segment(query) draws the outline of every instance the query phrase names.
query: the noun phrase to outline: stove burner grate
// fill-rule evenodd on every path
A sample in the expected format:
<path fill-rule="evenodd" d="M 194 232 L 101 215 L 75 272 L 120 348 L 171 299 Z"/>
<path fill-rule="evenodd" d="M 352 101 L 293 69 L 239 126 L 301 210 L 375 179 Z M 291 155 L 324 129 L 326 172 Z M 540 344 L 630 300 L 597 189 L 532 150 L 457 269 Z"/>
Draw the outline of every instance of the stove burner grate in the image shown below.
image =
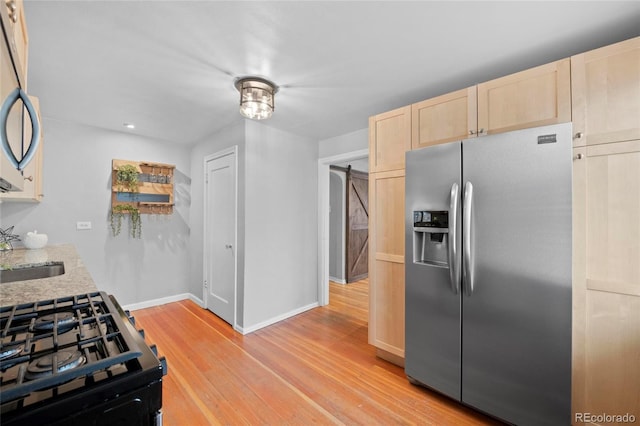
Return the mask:
<path fill-rule="evenodd" d="M 25 375 L 25 379 L 30 380 L 35 380 L 42 377 L 46 377 L 52 375 L 56 372 L 62 372 L 73 369 L 80 366 L 85 363 L 85 358 L 80 351 L 75 351 L 66 349 L 57 352 L 42 356 L 36 359 L 29 364 Z"/>
<path fill-rule="evenodd" d="M 0 349 L 0 354 L 11 358 L 0 358 L 0 404 L 4 405 L 27 396 L 32 392 L 53 388 L 77 379 L 94 381 L 96 377 L 105 373 L 109 375 L 121 368 L 125 375 L 140 368 L 140 362 L 129 362 L 141 359 L 142 353 L 135 335 L 128 330 L 116 306 L 104 292 L 97 292 L 0 308 L 0 344 L 4 343 Z M 23 344 L 23 350 L 9 349 Z M 63 333 L 67 336 L 61 340 L 58 336 Z"/>
<path fill-rule="evenodd" d="M 36 319 L 34 326 L 35 330 L 42 331 L 51 331 L 57 326 L 58 333 L 63 333 L 72 329 L 76 325 L 77 320 L 73 312 L 63 311 L 64 312 L 59 312 L 41 316 Z"/>
<path fill-rule="evenodd" d="M 0 360 L 4 360 L 10 358 L 11 358 L 21 353 L 24 349 L 24 345 L 19 344 L 19 345 L 8 346 L 1 348 L 0 349 Z"/>

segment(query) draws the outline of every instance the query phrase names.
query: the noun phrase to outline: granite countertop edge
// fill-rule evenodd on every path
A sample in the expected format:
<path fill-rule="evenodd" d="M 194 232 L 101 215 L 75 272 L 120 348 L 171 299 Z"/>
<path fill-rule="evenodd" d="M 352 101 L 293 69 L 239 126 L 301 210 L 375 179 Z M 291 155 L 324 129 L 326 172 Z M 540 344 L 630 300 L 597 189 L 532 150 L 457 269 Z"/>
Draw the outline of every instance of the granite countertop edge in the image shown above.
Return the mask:
<path fill-rule="evenodd" d="M 69 296 L 97 291 L 97 288 L 91 276 L 85 267 L 75 247 L 69 244 L 47 246 L 40 249 L 28 249 L 22 248 L 6 251 L 0 251 L 0 264 L 4 268 L 15 268 L 25 264 L 41 264 L 47 262 L 57 262 L 61 261 L 64 263 L 65 273 L 54 277 L 32 280 L 19 281 L 7 283 L 0 283 L 0 306 L 9 306 Z"/>

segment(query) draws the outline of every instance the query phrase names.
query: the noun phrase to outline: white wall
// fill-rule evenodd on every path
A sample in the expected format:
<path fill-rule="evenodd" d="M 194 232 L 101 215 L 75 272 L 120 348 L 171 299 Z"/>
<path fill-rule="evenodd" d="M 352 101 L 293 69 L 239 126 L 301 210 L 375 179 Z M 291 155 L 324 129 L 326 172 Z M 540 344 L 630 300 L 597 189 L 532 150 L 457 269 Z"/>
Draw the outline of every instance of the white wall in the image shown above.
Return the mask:
<path fill-rule="evenodd" d="M 295 311 L 317 302 L 318 298 L 317 277 L 317 168 L 318 146 L 316 141 L 272 128 L 247 119 L 246 126 L 246 183 L 245 254 L 245 301 L 244 324 L 247 329 L 289 312 Z"/>
<path fill-rule="evenodd" d="M 333 170 L 330 173 L 330 199 L 329 242 L 329 278 L 335 282 L 346 283 L 345 270 L 345 256 L 344 251 L 346 219 L 346 173 Z"/>
<path fill-rule="evenodd" d="M 189 272 L 189 292 L 203 299 L 203 240 L 204 218 L 204 158 L 210 155 L 235 145 L 238 146 L 238 238 L 237 247 L 238 265 L 237 314 L 238 326 L 243 327 L 244 275 L 244 229 L 245 193 L 245 127 L 244 120 L 238 120 L 235 124 L 207 137 L 192 148 L 190 157 L 191 165 L 191 195 L 192 201 L 189 220 L 191 226 Z"/>
<path fill-rule="evenodd" d="M 318 146 L 318 158 L 330 157 L 341 154 L 360 150 L 364 149 L 368 149 L 368 127 L 342 135 L 319 141 Z"/>
<path fill-rule="evenodd" d="M 188 270 L 190 191 L 188 149 L 159 141 L 121 132 L 116 132 L 44 118 L 44 199 L 38 204 L 3 202 L 0 206 L 0 221 L 3 228 L 15 225 L 14 233 L 22 234 L 34 229 L 49 235 L 49 244 L 72 243 L 75 247 L 99 289 L 115 295 L 121 304 L 131 304 L 188 292 Z M 133 239 L 127 234 L 128 223 L 123 222 L 122 233 L 116 237 L 112 237 L 109 216 L 111 197 L 111 162 L 113 158 L 175 164 L 175 207 L 173 215 L 142 215 L 142 239 Z M 76 231 L 76 221 L 91 221 L 93 229 L 86 231 Z"/>

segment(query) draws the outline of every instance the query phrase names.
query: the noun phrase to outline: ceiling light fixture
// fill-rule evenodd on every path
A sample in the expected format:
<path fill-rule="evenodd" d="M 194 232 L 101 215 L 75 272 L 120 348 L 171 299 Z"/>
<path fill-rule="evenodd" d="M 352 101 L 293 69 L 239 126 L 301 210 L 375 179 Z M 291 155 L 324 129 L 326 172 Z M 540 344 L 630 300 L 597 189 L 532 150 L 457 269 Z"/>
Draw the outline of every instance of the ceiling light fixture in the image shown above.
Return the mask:
<path fill-rule="evenodd" d="M 275 93 L 278 91 L 278 87 L 270 81 L 259 77 L 243 77 L 236 79 L 234 84 L 236 88 L 240 93 L 240 112 L 245 118 L 260 120 L 270 118 L 274 110 Z"/>
<path fill-rule="evenodd" d="M 135 129 L 135 125 L 131 123 L 125 123 L 127 122 L 123 123 L 123 126 L 128 129 Z"/>

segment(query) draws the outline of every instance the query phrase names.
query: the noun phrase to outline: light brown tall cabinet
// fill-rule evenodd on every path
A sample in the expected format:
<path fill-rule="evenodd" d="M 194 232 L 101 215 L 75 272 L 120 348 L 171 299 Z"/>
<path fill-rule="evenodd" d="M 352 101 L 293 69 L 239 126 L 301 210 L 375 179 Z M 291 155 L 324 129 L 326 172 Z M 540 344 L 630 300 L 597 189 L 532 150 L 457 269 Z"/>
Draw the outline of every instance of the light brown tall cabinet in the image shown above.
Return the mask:
<path fill-rule="evenodd" d="M 369 279 L 370 285 L 369 342 L 376 347 L 378 356 L 401 365 L 404 354 L 404 224 L 405 152 L 411 149 L 411 107 L 407 106 L 369 118 L 369 142 L 370 158 L 369 193 Z"/>
<path fill-rule="evenodd" d="M 640 37 L 572 57 L 572 80 L 574 139 L 574 221 L 573 356 L 573 409 L 575 413 L 635 414 L 640 419 Z"/>

